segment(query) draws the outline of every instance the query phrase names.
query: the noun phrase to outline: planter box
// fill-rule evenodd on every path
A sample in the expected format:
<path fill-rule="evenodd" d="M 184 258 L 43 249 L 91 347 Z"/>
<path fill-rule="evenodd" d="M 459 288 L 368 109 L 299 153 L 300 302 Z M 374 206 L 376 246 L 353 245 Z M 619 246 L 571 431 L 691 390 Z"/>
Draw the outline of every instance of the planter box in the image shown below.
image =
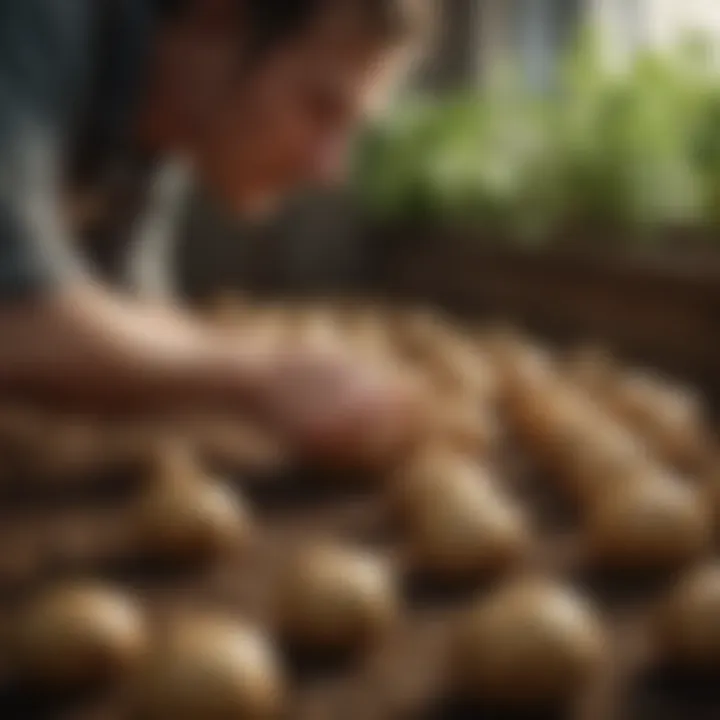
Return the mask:
<path fill-rule="evenodd" d="M 706 249 L 657 253 L 593 253 L 564 250 L 536 251 L 508 250 L 451 234 L 404 231 L 392 230 L 396 250 L 386 255 L 376 282 L 384 294 L 397 298 L 433 302 L 454 313 L 468 316 L 505 319 L 559 340 L 600 340 L 631 361 L 649 364 L 702 384 L 720 399 L 720 254 Z M 401 231 L 407 233 L 406 241 L 398 241 Z"/>

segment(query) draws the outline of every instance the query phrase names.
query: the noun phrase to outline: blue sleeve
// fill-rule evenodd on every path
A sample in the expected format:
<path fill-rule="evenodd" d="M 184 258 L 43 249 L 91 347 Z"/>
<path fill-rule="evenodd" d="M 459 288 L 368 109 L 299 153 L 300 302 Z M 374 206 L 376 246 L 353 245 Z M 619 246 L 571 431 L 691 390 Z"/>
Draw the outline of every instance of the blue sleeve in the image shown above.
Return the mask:
<path fill-rule="evenodd" d="M 70 281 L 84 271 L 66 234 L 61 207 L 62 168 L 69 123 L 80 102 L 86 76 L 88 59 L 87 6 L 83 0 L 0 0 L 0 301 L 41 293 L 61 283 Z"/>

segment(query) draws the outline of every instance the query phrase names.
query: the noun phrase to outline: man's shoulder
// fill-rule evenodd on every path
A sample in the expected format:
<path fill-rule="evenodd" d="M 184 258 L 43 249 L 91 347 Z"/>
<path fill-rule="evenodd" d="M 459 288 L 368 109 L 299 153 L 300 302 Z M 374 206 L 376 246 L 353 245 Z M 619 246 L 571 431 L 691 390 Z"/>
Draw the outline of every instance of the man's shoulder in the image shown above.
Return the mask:
<path fill-rule="evenodd" d="M 52 51 L 57 47 L 58 40 L 77 40 L 87 33 L 93 14 L 95 6 L 102 4 L 103 0 L 59 0 L 0 0 L 0 35 L 5 39 L 12 39 L 18 33 L 30 35 L 39 40 L 44 38 L 49 44 L 40 48 Z"/>
<path fill-rule="evenodd" d="M 90 31 L 92 20 L 92 0 L 0 0 L 0 81 L 6 86 L 10 86 L 19 91 L 47 98 L 58 97 L 71 89 L 68 84 L 76 83 L 87 73 L 91 42 Z"/>

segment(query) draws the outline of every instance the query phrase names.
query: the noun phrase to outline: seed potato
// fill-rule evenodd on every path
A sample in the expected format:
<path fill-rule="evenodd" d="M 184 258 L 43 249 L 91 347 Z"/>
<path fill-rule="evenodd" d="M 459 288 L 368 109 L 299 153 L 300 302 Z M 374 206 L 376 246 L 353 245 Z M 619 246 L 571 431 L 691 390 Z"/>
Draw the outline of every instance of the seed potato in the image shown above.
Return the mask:
<path fill-rule="evenodd" d="M 55 587 L 41 594 L 22 609 L 11 633 L 11 655 L 16 673 L 23 681 L 55 689 L 63 689 L 124 675 L 140 662 L 147 645 L 146 625 L 142 610 L 132 597 L 109 587 L 99 585 L 77 583 Z"/>
<path fill-rule="evenodd" d="M 285 683 L 280 661 L 270 640 L 262 631 L 248 624 L 224 618 L 186 618 L 172 627 L 153 650 L 139 670 L 133 694 L 134 716 L 142 720 L 226 720 L 233 718 L 252 720 L 272 720 L 281 716 L 285 698 Z"/>
<path fill-rule="evenodd" d="M 366 551 L 326 544 L 314 544 L 300 549 L 289 561 L 279 581 L 277 601 L 278 623 L 283 635 L 290 644 L 305 649 L 324 651 L 358 651 L 370 646 L 387 632 L 395 620 L 399 611 L 399 598 L 392 569 L 385 560 Z"/>
<path fill-rule="evenodd" d="M 461 693 L 490 704 L 518 706 L 554 704 L 571 699 L 582 691 L 602 663 L 606 645 L 604 629 L 596 611 L 589 602 L 572 590 L 545 580 L 516 580 L 475 605 L 458 623 L 451 648 L 453 681 Z"/>
<path fill-rule="evenodd" d="M 686 482 L 648 465 L 644 470 L 629 474 L 622 483 L 616 482 L 613 491 L 601 494 L 589 511 L 587 522 L 588 545 L 592 557 L 601 564 L 624 569 L 639 568 L 662 568 L 685 564 L 694 560 L 709 548 L 713 534 L 712 511 L 697 488 Z"/>

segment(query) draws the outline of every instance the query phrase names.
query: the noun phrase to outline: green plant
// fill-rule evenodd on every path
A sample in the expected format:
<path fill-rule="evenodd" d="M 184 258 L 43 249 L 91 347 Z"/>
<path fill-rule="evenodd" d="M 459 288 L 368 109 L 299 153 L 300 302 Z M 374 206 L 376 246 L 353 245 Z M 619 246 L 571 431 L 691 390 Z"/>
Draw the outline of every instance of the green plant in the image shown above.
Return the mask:
<path fill-rule="evenodd" d="M 571 227 L 605 228 L 643 240 L 655 237 L 657 230 L 675 226 L 708 227 L 720 221 L 720 82 L 708 69 L 706 45 L 694 38 L 667 55 L 642 54 L 624 73 L 612 73 L 604 65 L 597 41 L 589 34 L 583 36 L 565 62 L 556 93 L 540 98 L 512 83 L 488 93 L 471 93 L 441 100 L 415 99 L 400 105 L 388 119 L 369 133 L 360 153 L 357 177 L 359 193 L 369 213 L 384 220 L 410 220 L 443 224 L 475 224 L 498 236 L 519 241 L 549 240 Z"/>

